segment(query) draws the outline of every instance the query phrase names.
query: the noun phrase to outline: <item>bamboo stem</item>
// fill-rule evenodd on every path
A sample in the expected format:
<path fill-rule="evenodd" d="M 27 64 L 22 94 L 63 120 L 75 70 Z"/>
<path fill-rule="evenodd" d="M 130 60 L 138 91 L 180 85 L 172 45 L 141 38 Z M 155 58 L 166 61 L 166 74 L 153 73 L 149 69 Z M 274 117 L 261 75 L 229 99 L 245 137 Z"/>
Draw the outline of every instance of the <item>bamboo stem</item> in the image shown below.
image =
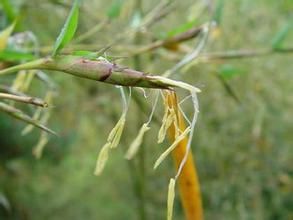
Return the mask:
<path fill-rule="evenodd" d="M 139 87 L 161 89 L 166 89 L 170 90 L 175 87 L 185 89 L 190 91 L 196 89 L 194 90 L 199 90 L 188 84 L 183 82 L 170 79 L 165 77 L 153 75 L 125 67 L 117 65 L 119 64 L 112 63 L 103 58 L 91 59 L 86 58 L 81 56 L 73 56 L 70 55 L 66 56 L 57 56 L 53 58 L 50 57 L 41 59 L 11 67 L 0 71 L 0 75 L 10 74 L 16 72 L 20 70 L 37 69 L 60 71 L 66 73 L 80 77 L 115 85 L 118 85 L 130 87 Z"/>
<path fill-rule="evenodd" d="M 138 205 L 139 209 L 138 209 L 140 220 L 144 220 L 147 219 L 146 210 L 146 181 L 146 165 L 145 163 L 146 159 L 145 146 L 143 143 L 138 154 L 138 178 L 139 190 L 137 195 L 138 197 Z M 141 55 L 133 56 L 134 68 L 138 70 L 141 69 Z M 136 0 L 136 2 L 135 9 L 137 14 L 138 12 L 141 17 L 143 13 L 142 2 L 141 0 Z M 142 39 L 142 36 L 139 30 L 135 32 L 134 39 L 134 43 L 136 44 L 140 44 Z"/>

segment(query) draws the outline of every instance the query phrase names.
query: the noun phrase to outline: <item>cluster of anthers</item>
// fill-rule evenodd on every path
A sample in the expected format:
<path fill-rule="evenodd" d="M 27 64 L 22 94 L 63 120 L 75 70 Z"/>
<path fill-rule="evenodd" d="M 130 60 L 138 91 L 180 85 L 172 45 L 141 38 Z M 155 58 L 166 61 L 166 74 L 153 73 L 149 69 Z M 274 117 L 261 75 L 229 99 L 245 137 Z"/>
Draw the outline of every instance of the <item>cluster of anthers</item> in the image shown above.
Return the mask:
<path fill-rule="evenodd" d="M 150 125 L 160 96 L 162 97 L 164 105 L 164 113 L 161 126 L 158 132 L 157 142 L 162 143 L 165 139 L 167 133 L 170 126 L 174 126 L 174 131 L 175 131 L 173 143 L 161 154 L 155 162 L 153 167 L 155 170 L 176 147 L 179 143 L 189 135 L 184 156 L 178 167 L 177 172 L 173 178 L 170 178 L 168 191 L 167 210 L 167 220 L 172 219 L 173 208 L 173 204 L 175 196 L 175 184 L 186 162 L 191 146 L 192 138 L 194 131 L 198 113 L 198 107 L 197 94 L 200 90 L 190 85 L 185 83 L 167 79 L 162 77 L 168 84 L 176 84 L 176 86 L 190 91 L 190 95 L 185 98 L 178 104 L 173 102 L 168 97 L 168 95 L 176 95 L 174 90 L 159 90 L 155 91 L 155 97 L 150 115 L 148 119 L 141 127 L 137 135 L 131 143 L 124 157 L 129 160 L 133 158 L 138 152 L 143 140 L 145 133 L 150 130 Z M 123 110 L 120 118 L 117 123 L 108 135 L 107 141 L 101 149 L 98 157 L 94 174 L 99 175 L 101 174 L 109 157 L 110 151 L 118 146 L 125 125 L 126 117 L 131 97 L 131 88 L 129 88 L 129 95 L 127 99 L 123 87 L 118 86 L 123 102 Z M 194 110 L 193 117 L 190 121 L 179 105 L 189 98 L 191 98 Z M 185 130 L 181 130 L 179 124 L 178 112 L 179 110 L 188 125 Z"/>

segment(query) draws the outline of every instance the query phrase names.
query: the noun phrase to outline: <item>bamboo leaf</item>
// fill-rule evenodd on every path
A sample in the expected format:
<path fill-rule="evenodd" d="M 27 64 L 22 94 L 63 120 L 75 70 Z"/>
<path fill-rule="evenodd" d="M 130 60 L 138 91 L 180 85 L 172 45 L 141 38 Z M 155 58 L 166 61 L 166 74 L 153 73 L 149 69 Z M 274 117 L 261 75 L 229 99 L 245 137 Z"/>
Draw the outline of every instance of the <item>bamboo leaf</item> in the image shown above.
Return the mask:
<path fill-rule="evenodd" d="M 7 0 L 1 0 L 0 3 L 2 5 L 2 9 L 3 9 L 8 19 L 8 20 L 13 21 L 15 19 L 16 15 L 15 11 L 14 10 L 13 5 L 10 3 L 13 1 Z"/>
<path fill-rule="evenodd" d="M 80 0 L 75 0 L 70 12 L 64 25 L 55 43 L 53 51 L 52 56 L 55 56 L 66 44 L 70 42 L 70 41 L 73 37 L 77 28 L 78 23 L 79 9 Z"/>
<path fill-rule="evenodd" d="M 12 24 L 8 27 L 0 32 L 0 51 L 4 50 L 6 48 L 8 41 L 8 39 L 12 33 L 14 29 L 16 22 L 12 22 L 14 23 Z"/>
<path fill-rule="evenodd" d="M 188 21 L 185 23 L 179 26 L 174 28 L 171 30 L 166 34 L 166 38 L 169 38 L 181 33 L 185 32 L 195 26 L 198 22 L 198 21 L 199 20 L 195 19 L 191 21 Z"/>
<path fill-rule="evenodd" d="M 121 9 L 123 5 L 123 0 L 114 0 L 112 4 L 107 11 L 107 16 L 111 19 L 117 18 L 120 15 Z"/>
<path fill-rule="evenodd" d="M 219 70 L 218 74 L 224 79 L 228 80 L 236 76 L 244 73 L 244 71 L 238 68 L 233 65 L 229 65 L 225 64 L 226 65 L 222 65 L 219 69 Z"/>
<path fill-rule="evenodd" d="M 36 58 L 33 54 L 25 52 L 18 51 L 14 50 L 5 49 L 1 50 L 1 39 L 0 40 L 0 60 L 7 61 L 30 61 Z M 1 35 L 0 37 L 1 38 Z"/>
<path fill-rule="evenodd" d="M 275 49 L 280 49 L 282 45 L 290 30 L 292 30 L 292 23 L 289 23 L 285 25 L 275 36 L 272 41 L 272 48 Z"/>

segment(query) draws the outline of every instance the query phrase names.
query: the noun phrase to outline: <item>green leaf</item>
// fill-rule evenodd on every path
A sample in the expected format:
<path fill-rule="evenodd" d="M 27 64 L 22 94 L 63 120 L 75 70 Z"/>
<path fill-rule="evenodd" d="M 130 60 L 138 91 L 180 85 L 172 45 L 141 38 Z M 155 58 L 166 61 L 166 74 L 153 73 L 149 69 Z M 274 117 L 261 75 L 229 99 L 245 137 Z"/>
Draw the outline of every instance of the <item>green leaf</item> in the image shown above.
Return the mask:
<path fill-rule="evenodd" d="M 220 67 L 219 72 L 218 72 L 220 76 L 224 79 L 230 79 L 235 76 L 243 73 L 243 71 L 241 71 L 241 70 L 237 68 L 232 65 L 224 65 Z"/>
<path fill-rule="evenodd" d="M 193 27 L 197 24 L 197 20 L 195 19 L 196 20 L 189 21 L 179 26 L 174 28 L 167 33 L 167 37 L 170 38 L 168 37 L 172 37 L 178 34 L 185 32 Z"/>
<path fill-rule="evenodd" d="M 123 6 L 123 0 L 114 0 L 112 4 L 107 11 L 107 16 L 111 19 L 117 18 L 120 14 L 122 6 Z"/>
<path fill-rule="evenodd" d="M 81 50 L 79 51 L 75 51 L 71 54 L 73 55 L 78 56 L 80 56 L 84 58 L 92 60 L 96 58 L 97 58 L 96 53 L 92 51 Z"/>
<path fill-rule="evenodd" d="M 73 55 L 80 56 L 81 56 L 87 59 L 93 60 L 100 57 L 101 56 L 112 46 L 107 46 L 103 48 L 98 51 L 95 52 L 91 51 L 84 50 L 76 51 L 73 52 Z"/>
<path fill-rule="evenodd" d="M 73 37 L 77 28 L 78 23 L 79 7 L 80 0 L 75 0 L 68 17 L 55 43 L 53 51 L 52 56 L 55 56 L 66 44 L 70 42 L 70 41 Z"/>
<path fill-rule="evenodd" d="M 275 49 L 280 49 L 285 39 L 292 27 L 292 25 L 293 24 L 289 23 L 285 25 L 275 36 L 272 41 L 272 48 Z"/>
<path fill-rule="evenodd" d="M 6 15 L 9 21 L 12 22 L 14 19 L 15 21 L 16 15 L 15 11 L 12 5 L 10 0 L 1 0 L 0 3 L 2 6 L 2 8 Z"/>
<path fill-rule="evenodd" d="M 215 11 L 213 16 L 213 20 L 217 23 L 218 26 L 220 24 L 223 10 L 224 6 L 224 0 L 218 0 L 216 6 Z"/>
<path fill-rule="evenodd" d="M 0 60 L 9 61 L 13 62 L 14 61 L 30 61 L 35 59 L 36 57 L 31 53 L 24 52 L 13 50 L 2 50 L 4 51 L 0 51 Z"/>
<path fill-rule="evenodd" d="M 0 51 L 4 50 L 6 48 L 8 41 L 8 40 L 14 29 L 16 22 L 12 22 L 14 23 L 12 24 L 11 25 L 0 32 Z"/>

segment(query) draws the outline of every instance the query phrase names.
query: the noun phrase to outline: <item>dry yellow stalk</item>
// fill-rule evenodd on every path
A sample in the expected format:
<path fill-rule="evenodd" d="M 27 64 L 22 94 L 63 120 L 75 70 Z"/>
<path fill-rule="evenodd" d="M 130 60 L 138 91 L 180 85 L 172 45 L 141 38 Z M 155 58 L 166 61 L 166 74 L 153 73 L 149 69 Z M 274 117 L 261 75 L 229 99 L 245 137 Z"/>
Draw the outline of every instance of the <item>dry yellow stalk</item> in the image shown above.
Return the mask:
<path fill-rule="evenodd" d="M 187 220 L 203 220 L 203 211 L 200 190 L 200 186 L 197 174 L 196 168 L 191 151 L 190 151 L 187 158 L 186 162 L 182 170 L 178 180 L 179 182 L 179 187 L 181 200 L 185 214 Z M 177 98 L 174 92 L 168 92 L 165 96 L 168 100 L 168 104 L 169 108 L 174 108 L 176 115 L 178 119 L 179 129 L 183 132 L 186 128 L 183 117 L 178 108 Z M 185 137 L 172 152 L 172 155 L 176 165 L 177 169 L 178 169 L 186 152 L 186 148 L 188 141 L 188 137 Z M 172 143 L 176 138 L 176 128 L 173 123 L 168 130 L 169 136 Z"/>

